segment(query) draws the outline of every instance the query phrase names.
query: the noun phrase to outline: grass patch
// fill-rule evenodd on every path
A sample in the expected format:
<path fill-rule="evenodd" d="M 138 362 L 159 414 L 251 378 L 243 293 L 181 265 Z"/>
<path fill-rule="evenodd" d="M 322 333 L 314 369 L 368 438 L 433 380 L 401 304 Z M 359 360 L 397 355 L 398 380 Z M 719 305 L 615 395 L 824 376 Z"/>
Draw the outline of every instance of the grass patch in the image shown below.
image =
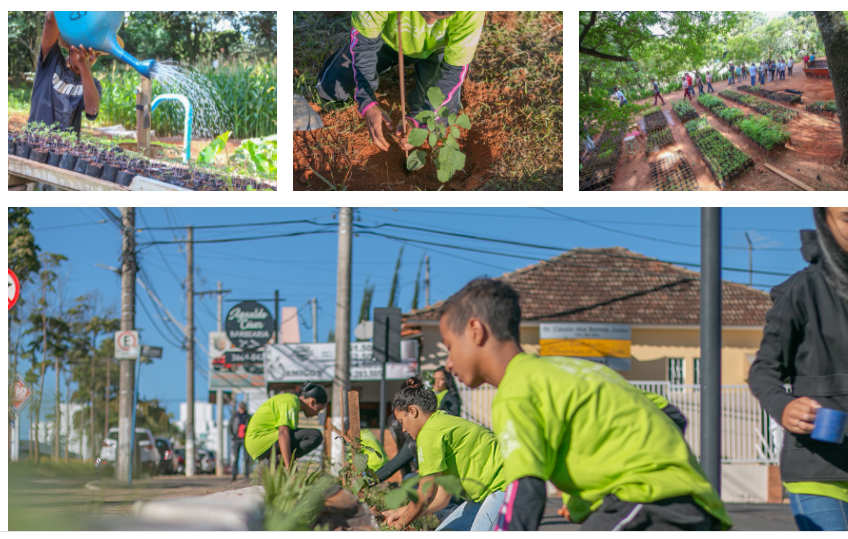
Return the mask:
<path fill-rule="evenodd" d="M 49 458 L 41 458 L 38 463 L 28 460 L 17 461 L 9 463 L 9 476 L 16 476 L 41 477 L 91 477 L 95 476 L 94 465 L 89 462 L 71 461 L 67 462 L 63 461 L 55 461 Z"/>
<path fill-rule="evenodd" d="M 20 88 L 10 88 L 8 90 L 8 108 L 9 112 L 18 112 L 29 113 L 30 109 L 31 89 L 26 87 Z"/>

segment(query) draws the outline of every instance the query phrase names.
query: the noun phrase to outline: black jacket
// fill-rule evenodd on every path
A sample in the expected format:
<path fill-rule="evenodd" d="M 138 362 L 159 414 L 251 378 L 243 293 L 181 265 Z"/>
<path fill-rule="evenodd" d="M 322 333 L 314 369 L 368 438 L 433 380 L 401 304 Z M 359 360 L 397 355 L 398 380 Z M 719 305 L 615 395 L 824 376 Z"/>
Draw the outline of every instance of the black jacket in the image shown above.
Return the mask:
<path fill-rule="evenodd" d="M 814 231 L 802 231 L 802 253 L 809 266 L 772 290 L 773 307 L 767 313 L 764 337 L 749 376 L 749 386 L 767 413 L 779 423 L 787 404 L 796 398 L 805 396 L 813 399 L 825 407 L 848 412 L 848 304 L 825 280 L 820 249 Z M 838 444 L 815 441 L 808 435 L 796 435 L 786 431 L 781 457 L 781 476 L 784 481 L 848 481 L 848 440 Z M 789 394 L 783 389 L 784 382 L 792 385 Z"/>
<path fill-rule="evenodd" d="M 232 441 L 236 441 L 243 440 L 238 438 L 238 428 L 241 423 L 248 424 L 252 416 L 246 413 L 242 414 L 236 413 L 231 418 L 228 429 L 231 437 Z"/>
<path fill-rule="evenodd" d="M 449 391 L 443 398 L 438 409 L 445 411 L 449 415 L 457 417 L 460 417 L 461 411 L 461 400 L 459 396 Z"/>

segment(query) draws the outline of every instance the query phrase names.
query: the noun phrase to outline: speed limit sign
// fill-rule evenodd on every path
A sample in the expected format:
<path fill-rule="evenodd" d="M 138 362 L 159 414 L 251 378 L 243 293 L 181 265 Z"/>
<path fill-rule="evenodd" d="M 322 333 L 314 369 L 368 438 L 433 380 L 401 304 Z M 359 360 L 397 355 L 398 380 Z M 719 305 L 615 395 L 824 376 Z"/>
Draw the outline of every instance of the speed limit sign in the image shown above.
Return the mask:
<path fill-rule="evenodd" d="M 117 331 L 114 336 L 115 354 L 115 359 L 136 359 L 140 352 L 140 345 L 137 331 Z"/>
<path fill-rule="evenodd" d="M 20 283 L 17 276 L 11 269 L 8 269 L 8 311 L 14 306 L 18 299 L 20 294 Z"/>

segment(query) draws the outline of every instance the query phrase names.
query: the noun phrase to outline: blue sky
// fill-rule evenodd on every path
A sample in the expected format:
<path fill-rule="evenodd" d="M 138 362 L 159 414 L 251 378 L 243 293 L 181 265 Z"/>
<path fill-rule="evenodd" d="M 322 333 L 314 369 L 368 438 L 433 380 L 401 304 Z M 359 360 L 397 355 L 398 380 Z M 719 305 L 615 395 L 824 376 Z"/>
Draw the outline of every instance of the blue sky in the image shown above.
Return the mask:
<path fill-rule="evenodd" d="M 195 248 L 195 289 L 212 291 L 219 279 L 234 299 L 272 298 L 275 288 L 285 300 L 280 305 L 300 308 L 301 336 L 306 343 L 312 340 L 310 298 L 318 297 L 319 341 L 325 341 L 329 330 L 334 327 L 337 241 L 335 208 L 210 208 L 144 208 L 137 210 L 136 227 L 177 227 L 310 220 L 330 226 L 302 224 L 203 230 L 195 230 L 195 241 L 285 234 L 323 229 L 330 233 L 229 243 L 198 244 Z M 620 246 L 661 260 L 697 264 L 699 260 L 699 208 L 585 208 L 577 209 L 429 208 L 370 209 L 356 209 L 357 225 L 368 226 L 387 224 L 423 228 L 567 249 Z M 119 266 L 120 233 L 99 208 L 35 208 L 31 217 L 37 242 L 43 251 L 67 255 L 67 297 L 71 299 L 95 289 L 118 310 L 120 295 L 120 277 L 94 265 Z M 371 232 L 395 237 L 437 243 L 441 246 L 406 243 L 401 272 L 400 307 L 410 309 L 417 267 L 424 252 L 431 259 L 431 302 L 444 299 L 471 279 L 483 275 L 496 276 L 557 255 L 559 250 L 529 248 L 385 227 Z M 798 230 L 814 227 L 810 208 L 726 208 L 723 212 L 723 267 L 748 270 L 746 230 L 757 248 L 753 255 L 754 270 L 790 274 L 803 268 Z M 152 320 L 145 311 L 157 317 L 152 301 L 140 288 L 136 319 L 144 343 L 164 347 L 164 358 L 142 367 L 140 391 L 141 398 L 157 398 L 176 416 L 185 396 L 185 352 L 178 347 L 179 330 L 158 317 Z M 359 234 L 354 240 L 352 315 L 357 318 L 366 279 L 377 286 L 372 306 L 385 307 L 401 240 Z M 140 265 L 148 282 L 173 314 L 185 321 L 185 295 L 181 285 L 186 273 L 186 258 L 177 244 L 141 245 Z M 194 301 L 198 339 L 205 344 L 207 331 L 215 331 L 216 299 L 209 297 Z M 207 359 L 200 349 L 196 349 L 196 399 L 207 399 Z M 137 242 L 166 241 L 184 237 L 184 230 L 139 232 Z M 787 278 L 783 276 L 754 274 L 753 283 L 766 290 Z M 724 271 L 724 279 L 748 284 L 748 273 Z M 27 299 L 38 288 L 32 283 L 23 286 L 22 296 Z M 506 256 L 453 249 L 448 246 L 499 252 Z M 52 370 L 45 382 L 46 389 L 54 386 Z M 45 409 L 53 395 L 45 394 Z M 224 312 L 235 303 L 225 302 Z"/>

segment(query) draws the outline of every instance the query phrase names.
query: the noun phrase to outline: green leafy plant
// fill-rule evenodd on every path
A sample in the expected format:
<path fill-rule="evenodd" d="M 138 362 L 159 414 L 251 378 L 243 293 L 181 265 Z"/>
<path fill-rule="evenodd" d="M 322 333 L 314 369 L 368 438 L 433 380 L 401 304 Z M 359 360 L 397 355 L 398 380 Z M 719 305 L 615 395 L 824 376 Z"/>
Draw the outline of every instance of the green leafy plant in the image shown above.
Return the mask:
<path fill-rule="evenodd" d="M 672 101 L 672 108 L 681 120 L 681 121 L 685 123 L 691 120 L 699 118 L 699 114 L 689 102 L 683 101 Z"/>
<path fill-rule="evenodd" d="M 391 509 L 397 509 L 409 501 L 416 503 L 418 502 L 418 484 L 420 479 L 417 477 L 412 477 L 403 482 L 398 488 L 391 491 L 385 496 L 385 505 Z M 452 475 L 440 475 L 424 486 L 423 493 L 427 495 L 430 489 L 440 486 L 449 494 L 456 496 L 461 496 L 464 491 L 460 479 Z"/>
<path fill-rule="evenodd" d="M 240 147 L 234 153 L 234 161 L 244 167 L 248 173 L 255 174 L 272 179 L 276 179 L 277 175 L 277 140 L 251 140 L 244 141 Z"/>
<path fill-rule="evenodd" d="M 747 118 L 739 122 L 739 128 L 745 135 L 768 151 L 772 150 L 776 146 L 782 145 L 790 140 L 790 133 L 785 127 L 773 121 L 767 117 L 755 117 Z"/>
<path fill-rule="evenodd" d="M 266 516 L 266 529 L 276 531 L 304 531 L 311 530 L 323 507 L 323 496 L 327 489 L 335 483 L 335 478 L 325 473 L 322 466 L 310 466 L 311 463 L 298 464 L 296 460 L 292 469 L 274 465 L 276 454 L 273 454 L 270 466 L 261 467 L 258 474 L 265 488 Z"/>
<path fill-rule="evenodd" d="M 745 115 L 743 111 L 737 108 L 733 107 L 728 107 L 730 108 L 725 108 L 717 113 L 719 117 L 720 117 L 728 123 L 732 125 L 736 124 L 743 119 L 744 119 Z"/>
<path fill-rule="evenodd" d="M 702 105 L 716 113 L 720 110 L 726 107 L 723 100 L 717 97 L 707 94 L 699 96 L 698 102 Z"/>
<path fill-rule="evenodd" d="M 226 132 L 213 140 L 207 147 L 202 150 L 198 156 L 197 161 L 198 164 L 209 165 L 214 165 L 216 158 L 222 151 L 226 151 L 226 145 L 232 132 Z M 228 162 L 230 161 L 227 153 Z"/>
<path fill-rule="evenodd" d="M 451 114 L 446 118 L 447 126 L 437 119 L 444 119 L 448 108 L 441 105 L 446 100 L 443 92 L 437 88 L 431 88 L 428 92 L 428 99 L 435 112 L 429 111 L 424 111 L 418 114 L 414 119 L 422 125 L 426 125 L 426 129 L 416 128 L 411 131 L 408 140 L 409 144 L 415 147 L 419 147 L 428 142 L 431 150 L 435 155 L 435 162 L 439 181 L 446 184 L 455 173 L 465 167 L 466 157 L 462 152 L 457 141 L 460 136 L 459 128 L 471 129 L 470 118 L 465 114 L 459 115 Z M 411 153 L 407 161 L 407 170 L 414 171 L 422 169 L 426 164 L 427 152 L 420 150 L 416 150 Z"/>

